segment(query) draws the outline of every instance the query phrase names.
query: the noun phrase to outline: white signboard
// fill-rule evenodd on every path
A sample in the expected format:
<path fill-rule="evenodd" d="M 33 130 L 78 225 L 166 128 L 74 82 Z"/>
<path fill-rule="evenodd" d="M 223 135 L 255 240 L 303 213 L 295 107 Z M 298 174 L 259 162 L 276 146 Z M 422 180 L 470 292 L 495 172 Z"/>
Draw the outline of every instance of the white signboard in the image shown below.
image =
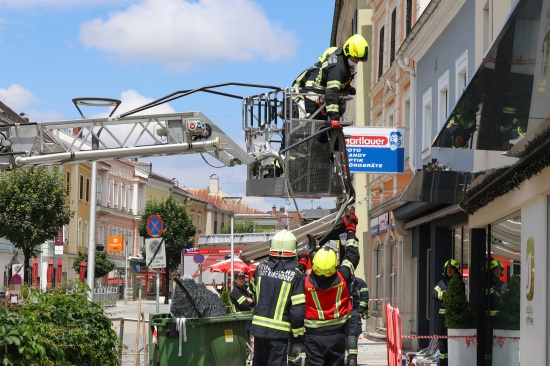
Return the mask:
<path fill-rule="evenodd" d="M 165 244 L 163 239 L 159 237 L 160 238 L 155 238 L 145 239 L 146 253 L 146 264 L 148 269 L 158 269 L 166 267 L 166 261 Z"/>

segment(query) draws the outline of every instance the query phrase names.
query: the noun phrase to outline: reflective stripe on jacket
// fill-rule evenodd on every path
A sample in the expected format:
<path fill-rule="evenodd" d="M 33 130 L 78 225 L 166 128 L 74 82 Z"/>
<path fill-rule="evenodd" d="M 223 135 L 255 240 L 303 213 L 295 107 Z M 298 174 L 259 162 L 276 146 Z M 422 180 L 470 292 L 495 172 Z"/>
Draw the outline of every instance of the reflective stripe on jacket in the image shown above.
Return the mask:
<path fill-rule="evenodd" d="M 324 290 L 316 288 L 311 281 L 311 275 L 307 276 L 305 280 L 305 287 L 306 317 L 305 324 L 306 328 L 318 328 L 345 323 L 349 318 L 352 306 L 350 301 L 350 297 L 347 283 L 341 273 L 338 270 L 336 273 L 339 280 L 336 285 L 328 289 Z"/>

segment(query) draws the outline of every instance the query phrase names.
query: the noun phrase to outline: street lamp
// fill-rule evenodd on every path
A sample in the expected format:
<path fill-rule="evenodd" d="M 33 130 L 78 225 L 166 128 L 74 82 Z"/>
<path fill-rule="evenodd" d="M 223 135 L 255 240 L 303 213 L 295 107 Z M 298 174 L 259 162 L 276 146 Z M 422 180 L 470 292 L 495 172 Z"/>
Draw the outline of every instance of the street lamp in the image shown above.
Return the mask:
<path fill-rule="evenodd" d="M 97 193 L 97 161 L 93 160 L 91 166 L 90 219 L 89 217 L 91 231 L 89 230 L 87 278 L 87 283 L 90 289 L 89 300 L 93 302 L 93 294 L 95 275 L 95 241 Z M 72 100 L 83 119 L 86 119 L 78 105 L 98 107 L 111 107 L 113 108 L 108 117 L 111 117 L 120 104 L 121 100 L 106 98 L 73 98 Z M 99 136 L 102 130 L 102 127 L 95 136 L 92 132 L 92 150 L 96 150 L 99 149 Z"/>
<path fill-rule="evenodd" d="M 230 248 L 231 262 L 230 271 L 231 269 L 230 278 L 230 285 L 229 289 L 230 293 L 232 290 L 234 279 L 234 220 L 235 212 L 241 201 L 243 197 L 222 197 L 223 204 L 221 205 L 226 207 L 230 213 L 231 223 L 231 244 Z"/>

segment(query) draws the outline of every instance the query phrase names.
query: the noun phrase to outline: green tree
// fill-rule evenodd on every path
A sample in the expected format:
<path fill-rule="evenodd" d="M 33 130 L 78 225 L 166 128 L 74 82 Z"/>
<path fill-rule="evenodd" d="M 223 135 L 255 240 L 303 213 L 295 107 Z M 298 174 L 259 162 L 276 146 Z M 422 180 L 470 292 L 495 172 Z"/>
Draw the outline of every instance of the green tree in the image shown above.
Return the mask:
<path fill-rule="evenodd" d="M 178 268 L 181 262 L 181 250 L 194 246 L 192 240 L 196 230 L 186 206 L 176 200 L 171 195 L 165 200 L 158 200 L 156 199 L 147 201 L 142 215 L 142 220 L 138 228 L 140 236 L 146 238 L 150 238 L 147 232 L 147 220 L 152 215 L 157 215 L 161 217 L 164 225 L 164 229 L 162 235 L 166 250 L 166 270 L 167 274 Z M 168 294 L 170 280 L 165 281 L 165 294 Z M 165 303 L 168 303 L 168 296 L 165 296 Z"/>
<path fill-rule="evenodd" d="M 7 239 L 24 253 L 24 270 L 30 280 L 29 260 L 38 255 L 39 246 L 46 241 L 54 239 L 57 235 L 60 227 L 69 223 L 74 214 L 70 209 L 67 203 L 69 188 L 64 186 L 64 178 L 58 167 L 37 167 L 33 168 L 22 168 L 2 173 L 0 177 L 0 236 Z"/>
<path fill-rule="evenodd" d="M 475 327 L 475 320 L 469 306 L 465 291 L 464 283 L 461 277 L 457 274 L 455 274 L 449 283 L 448 288 L 443 294 L 443 303 L 445 307 L 445 325 L 447 328 L 458 329 L 466 329 Z"/>
<path fill-rule="evenodd" d="M 233 232 L 236 233 L 251 233 L 255 232 L 255 224 L 253 220 L 249 218 L 244 219 L 240 219 L 234 220 L 234 225 Z M 231 234 L 231 223 L 229 219 L 227 222 L 223 224 L 221 231 L 222 234 Z"/>
<path fill-rule="evenodd" d="M 105 252 L 100 251 L 96 251 L 95 258 L 95 278 L 99 278 L 105 276 L 115 268 L 115 263 L 107 259 Z M 88 260 L 88 253 L 83 253 L 79 251 L 78 255 L 73 264 L 72 267 L 77 273 L 80 271 L 80 265 L 83 259 L 85 261 L 87 266 Z"/>

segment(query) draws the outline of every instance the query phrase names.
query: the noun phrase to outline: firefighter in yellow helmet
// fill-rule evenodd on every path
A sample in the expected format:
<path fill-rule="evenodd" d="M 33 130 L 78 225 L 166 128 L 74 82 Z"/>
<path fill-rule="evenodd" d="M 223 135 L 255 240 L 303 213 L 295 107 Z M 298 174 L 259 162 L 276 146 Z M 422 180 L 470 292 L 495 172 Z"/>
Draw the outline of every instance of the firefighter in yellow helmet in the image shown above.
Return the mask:
<path fill-rule="evenodd" d="M 447 336 L 447 329 L 444 323 L 445 314 L 446 310 L 443 304 L 443 294 L 447 289 L 451 280 L 455 276 L 462 278 L 460 271 L 460 263 L 454 259 L 450 259 L 444 263 L 444 268 L 443 279 L 441 279 L 432 292 L 432 297 L 440 307 L 439 308 L 439 315 L 436 321 L 436 328 L 437 335 Z M 447 338 L 440 338 L 438 341 L 438 345 L 440 353 L 439 360 L 441 366 L 448 366 Z M 465 292 L 465 285 L 464 290 Z"/>
<path fill-rule="evenodd" d="M 290 231 L 282 230 L 272 238 L 268 260 L 259 264 L 256 269 L 251 284 L 251 289 L 256 302 L 251 325 L 251 333 L 254 337 L 254 357 L 253 366 L 287 366 L 287 360 L 288 344 L 296 338 L 303 336 L 305 300 L 304 293 L 304 279 L 300 271 L 296 268 L 298 264 L 297 255 L 297 239 Z"/>
<path fill-rule="evenodd" d="M 504 267 L 500 261 L 494 259 L 490 261 L 489 266 L 491 277 L 489 289 L 490 293 L 490 310 L 491 322 L 493 322 L 494 317 L 498 315 L 498 312 L 502 304 L 502 299 L 501 295 L 507 290 L 507 283 L 501 280 L 500 277 L 503 275 Z"/>
<path fill-rule="evenodd" d="M 351 86 L 356 67 L 358 62 L 367 61 L 369 52 L 369 46 L 364 37 L 359 34 L 355 34 L 346 40 L 343 45 L 327 56 L 326 62 L 317 72 L 312 74 L 306 83 L 306 87 L 325 91 L 326 112 L 328 120 L 333 129 L 341 129 L 340 120 L 345 104 L 340 101 L 340 92 L 346 92 L 351 95 L 355 95 L 355 88 Z"/>
<path fill-rule="evenodd" d="M 360 260 L 357 237 L 355 235 L 355 227 L 357 220 L 344 220 L 347 234 L 346 245 L 341 247 L 344 252 L 341 264 L 338 269 L 338 258 L 336 253 L 332 248 L 325 246 L 318 250 L 313 257 L 312 264 L 312 272 L 305 277 L 305 297 L 306 301 L 305 320 L 305 337 L 304 342 L 306 357 L 306 365 L 338 366 L 343 365 L 346 347 L 345 343 L 347 323 L 350 317 L 352 308 L 350 288 L 354 272 Z"/>

